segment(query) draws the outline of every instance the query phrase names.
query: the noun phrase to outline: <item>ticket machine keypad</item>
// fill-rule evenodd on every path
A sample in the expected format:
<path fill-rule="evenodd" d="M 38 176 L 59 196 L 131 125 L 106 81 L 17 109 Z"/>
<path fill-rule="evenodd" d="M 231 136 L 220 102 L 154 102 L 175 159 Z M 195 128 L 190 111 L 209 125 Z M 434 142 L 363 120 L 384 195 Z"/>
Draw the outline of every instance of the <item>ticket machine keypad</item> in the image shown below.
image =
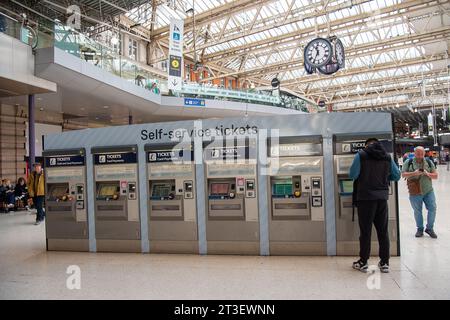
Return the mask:
<path fill-rule="evenodd" d="M 246 180 L 246 197 L 249 198 L 254 198 L 256 195 L 256 190 L 255 192 L 256 187 L 255 184 L 255 180 L 251 179 L 247 179 L 249 180 Z"/>
<path fill-rule="evenodd" d="M 133 200 L 137 199 L 136 198 L 136 183 L 132 182 L 133 183 L 128 183 L 128 199 Z"/>
<path fill-rule="evenodd" d="M 187 199 L 193 199 L 193 182 L 191 181 L 184 181 L 184 198 Z"/>

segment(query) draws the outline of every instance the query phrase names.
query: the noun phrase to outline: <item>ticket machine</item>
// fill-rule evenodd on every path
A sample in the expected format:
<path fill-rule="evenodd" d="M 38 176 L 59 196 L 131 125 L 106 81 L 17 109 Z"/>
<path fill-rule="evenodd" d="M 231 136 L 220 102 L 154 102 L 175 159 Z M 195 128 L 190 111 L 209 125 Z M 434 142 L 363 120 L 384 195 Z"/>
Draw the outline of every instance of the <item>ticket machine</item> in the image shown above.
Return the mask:
<path fill-rule="evenodd" d="M 150 252 L 173 253 L 198 253 L 198 240 L 196 210 L 195 173 L 195 165 L 193 161 L 193 149 L 192 144 L 165 145 L 146 145 L 145 149 L 147 153 L 149 198 L 148 200 Z"/>
<path fill-rule="evenodd" d="M 256 140 L 251 139 L 240 141 L 222 141 L 212 143 L 204 147 L 204 153 L 206 176 L 207 204 L 207 221 L 206 225 L 208 254 L 259 254 L 259 230 L 256 150 Z"/>
<path fill-rule="evenodd" d="M 85 149 L 77 149 L 75 150 L 55 150 L 43 152 L 44 161 L 45 183 L 46 224 L 47 250 L 82 251 L 89 251 L 88 232 L 86 201 L 86 182 Z"/>
<path fill-rule="evenodd" d="M 350 167 L 357 152 L 365 147 L 365 140 L 372 137 L 379 139 L 387 151 L 393 156 L 392 133 L 384 134 L 368 134 L 334 135 L 334 154 L 336 202 L 336 227 L 337 255 L 358 255 L 359 251 L 359 234 L 358 215 L 357 208 L 352 205 L 353 182 L 348 176 Z M 397 197 L 395 183 L 391 181 L 389 192 L 388 208 L 389 212 L 389 230 L 390 246 L 391 256 L 399 255 L 399 241 L 397 201 Z M 372 244 L 371 255 L 378 255 L 378 244 L 375 227 L 372 230 Z"/>
<path fill-rule="evenodd" d="M 269 227 L 270 255 L 326 255 L 325 217 L 324 204 L 322 136 L 309 136 L 307 137 L 282 137 L 275 143 L 268 142 L 269 184 L 268 189 Z"/>
<path fill-rule="evenodd" d="M 95 225 L 97 244 L 97 251 L 130 252 L 141 252 L 141 241 L 139 211 L 138 169 L 137 166 L 137 146 L 126 146 L 124 147 L 100 147 L 92 149 L 94 160 L 95 217 Z"/>

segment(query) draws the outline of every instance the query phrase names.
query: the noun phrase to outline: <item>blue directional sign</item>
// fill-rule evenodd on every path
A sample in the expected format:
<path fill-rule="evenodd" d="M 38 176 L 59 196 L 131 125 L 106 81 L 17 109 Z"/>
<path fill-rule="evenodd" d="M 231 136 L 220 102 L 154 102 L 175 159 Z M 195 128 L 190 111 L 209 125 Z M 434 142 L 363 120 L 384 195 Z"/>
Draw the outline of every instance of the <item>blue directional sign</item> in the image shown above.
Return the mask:
<path fill-rule="evenodd" d="M 184 98 L 184 104 L 185 106 L 196 107 L 205 107 L 206 103 L 205 104 L 205 99 L 188 98 Z"/>

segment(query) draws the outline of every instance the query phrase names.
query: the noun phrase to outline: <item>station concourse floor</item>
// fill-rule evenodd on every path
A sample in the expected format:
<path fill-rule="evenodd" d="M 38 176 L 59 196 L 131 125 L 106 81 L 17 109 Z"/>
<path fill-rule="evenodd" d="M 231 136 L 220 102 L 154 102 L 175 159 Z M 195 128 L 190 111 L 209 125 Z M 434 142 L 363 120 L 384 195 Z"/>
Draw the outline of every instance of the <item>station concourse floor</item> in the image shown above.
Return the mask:
<path fill-rule="evenodd" d="M 435 230 L 439 239 L 432 239 L 427 235 L 419 239 L 414 238 L 415 226 L 404 180 L 399 181 L 400 223 L 402 256 L 391 258 L 391 272 L 387 274 L 365 274 L 351 269 L 354 257 L 207 256 L 187 255 L 94 253 L 45 252 L 45 225 L 33 226 L 35 216 L 22 212 L 0 215 L 0 299 L 179 299 L 183 300 L 198 299 L 274 299 L 278 300 L 297 299 L 450 299 L 450 174 L 444 166 L 439 166 L 440 179 L 434 182 L 438 208 Z M 66 288 L 67 268 L 71 265 L 79 265 L 81 272 L 81 290 L 70 290 Z M 379 260 L 373 257 L 369 263 L 376 264 Z"/>

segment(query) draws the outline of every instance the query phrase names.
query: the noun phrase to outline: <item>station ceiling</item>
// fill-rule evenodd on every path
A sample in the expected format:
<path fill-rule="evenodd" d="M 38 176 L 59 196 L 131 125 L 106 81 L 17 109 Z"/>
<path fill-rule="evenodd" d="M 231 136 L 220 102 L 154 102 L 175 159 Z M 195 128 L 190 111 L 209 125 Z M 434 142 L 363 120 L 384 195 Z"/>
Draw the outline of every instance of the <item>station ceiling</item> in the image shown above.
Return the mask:
<path fill-rule="evenodd" d="M 147 36 L 155 47 L 168 49 L 169 17 L 185 19 L 185 55 L 191 59 L 195 57 L 211 72 L 211 76 L 201 81 L 207 82 L 217 78 L 232 76 L 251 83 L 256 87 L 267 87 L 274 76 L 281 80 L 281 86 L 315 101 L 323 101 L 341 111 L 417 108 L 428 108 L 433 105 L 439 108 L 448 107 L 450 91 L 449 60 L 450 38 L 450 1 L 446 0 L 217 0 L 157 0 L 137 1 L 109 0 L 77 0 L 72 2 L 81 6 L 83 14 L 106 23 L 114 23 L 120 15 L 122 22 L 127 21 L 126 29 Z M 346 68 L 331 76 L 306 74 L 303 65 L 303 49 L 312 38 L 334 35 L 341 39 L 346 50 Z M 46 15 L 57 15 L 67 4 L 64 0 L 24 1 L 11 0 L 15 6 L 28 8 L 41 13 L 46 8 Z M 156 58 L 149 63 L 157 63 Z"/>

